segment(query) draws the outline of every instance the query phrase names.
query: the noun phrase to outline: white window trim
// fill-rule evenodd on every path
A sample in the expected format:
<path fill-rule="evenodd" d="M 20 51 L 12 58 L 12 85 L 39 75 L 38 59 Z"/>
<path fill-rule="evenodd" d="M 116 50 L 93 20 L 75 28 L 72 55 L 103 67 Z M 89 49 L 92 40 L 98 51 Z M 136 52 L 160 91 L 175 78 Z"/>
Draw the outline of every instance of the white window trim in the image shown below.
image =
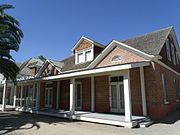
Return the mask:
<path fill-rule="evenodd" d="M 92 52 L 91 51 L 93 50 L 89 50 L 89 51 L 85 51 L 85 62 L 90 61 L 91 61 L 92 57 Z M 88 54 L 90 52 L 90 60 L 87 60 L 87 58 L 88 58 L 86 54 Z"/>
<path fill-rule="evenodd" d="M 164 104 L 169 104 L 168 94 L 167 85 L 166 86 L 167 82 L 166 84 L 165 80 L 166 82 L 164 74 L 161 74 L 162 86 L 163 90 Z"/>
<path fill-rule="evenodd" d="M 91 61 L 94 59 L 94 49 L 92 48 L 84 50 L 83 50 L 75 53 L 75 64 L 81 64 L 86 62 Z M 91 51 L 91 59 L 87 61 L 86 61 L 85 57 L 87 56 L 85 56 L 87 51 L 88 52 Z M 79 63 L 78 59 L 78 55 L 82 53 L 83 55 L 83 62 L 81 62 Z"/>
<path fill-rule="evenodd" d="M 122 61 L 122 57 L 120 55 L 113 55 L 111 58 L 111 63 L 117 63 Z M 118 57 L 116 56 L 120 57 L 120 59 L 115 61 L 113 61 L 113 59 L 115 56 Z"/>
<path fill-rule="evenodd" d="M 80 53 L 78 53 L 77 56 L 77 63 L 82 63 L 84 60 L 84 53 L 82 52 Z M 80 58 L 80 56 L 81 56 L 81 57 Z"/>

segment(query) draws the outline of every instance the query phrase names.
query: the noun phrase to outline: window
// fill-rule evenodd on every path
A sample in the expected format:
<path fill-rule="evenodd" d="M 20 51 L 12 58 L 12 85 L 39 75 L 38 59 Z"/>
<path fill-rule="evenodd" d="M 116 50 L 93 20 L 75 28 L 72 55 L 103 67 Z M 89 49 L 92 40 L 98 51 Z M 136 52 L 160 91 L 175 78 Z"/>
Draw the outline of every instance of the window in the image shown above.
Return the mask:
<path fill-rule="evenodd" d="M 75 60 L 76 58 L 75 63 L 78 64 L 82 63 L 93 60 L 94 56 L 93 53 L 93 49 L 89 49 L 91 50 L 86 50 L 81 52 L 77 52 L 75 58 L 76 56 Z"/>
<path fill-rule="evenodd" d="M 85 61 L 89 61 L 92 60 L 91 53 L 91 49 L 90 51 L 86 51 L 85 54 Z"/>
<path fill-rule="evenodd" d="M 179 96 L 178 87 L 178 83 L 176 79 L 174 79 L 174 86 L 176 93 L 176 97 L 178 101 L 180 97 Z"/>
<path fill-rule="evenodd" d="M 169 43 L 169 39 L 167 39 L 166 44 L 166 51 L 168 60 L 171 61 L 170 46 L 168 45 L 170 45 Z"/>
<path fill-rule="evenodd" d="M 83 57 L 84 59 L 83 53 L 79 53 L 77 56 L 78 58 L 77 59 L 78 63 L 80 63 L 84 62 L 84 61 Z"/>
<path fill-rule="evenodd" d="M 176 62 L 178 66 L 179 64 L 179 57 L 177 51 L 176 53 Z"/>
<path fill-rule="evenodd" d="M 111 61 L 114 62 L 119 62 L 123 59 L 120 57 L 122 56 L 116 55 L 112 57 Z"/>
<path fill-rule="evenodd" d="M 163 73 L 161 77 L 162 81 L 163 92 L 164 98 L 164 104 L 168 104 L 168 97 L 167 86 L 166 79 Z"/>
<path fill-rule="evenodd" d="M 173 64 L 176 65 L 176 56 L 174 55 L 176 55 L 174 46 L 171 42 L 171 52 L 172 56 Z"/>
<path fill-rule="evenodd" d="M 116 77 L 111 77 L 110 80 L 110 82 L 122 82 L 123 80 L 123 76 L 114 76 Z"/>

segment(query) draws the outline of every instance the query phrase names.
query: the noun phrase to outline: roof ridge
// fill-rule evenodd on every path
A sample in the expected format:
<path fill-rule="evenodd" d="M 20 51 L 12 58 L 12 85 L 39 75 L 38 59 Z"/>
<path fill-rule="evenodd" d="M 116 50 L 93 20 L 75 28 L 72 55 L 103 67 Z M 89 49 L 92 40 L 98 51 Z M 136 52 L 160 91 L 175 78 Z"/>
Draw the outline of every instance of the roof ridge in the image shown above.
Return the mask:
<path fill-rule="evenodd" d="M 171 26 L 164 28 L 160 29 L 150 32 L 148 32 L 144 34 L 139 35 L 125 39 L 126 40 L 122 40 L 119 42 L 123 42 L 127 40 L 138 38 L 144 36 L 145 36 L 156 33 L 161 31 L 168 30 L 169 28 L 169 33 L 173 28 L 173 26 Z M 119 40 L 118 39 L 118 41 L 119 41 Z"/>

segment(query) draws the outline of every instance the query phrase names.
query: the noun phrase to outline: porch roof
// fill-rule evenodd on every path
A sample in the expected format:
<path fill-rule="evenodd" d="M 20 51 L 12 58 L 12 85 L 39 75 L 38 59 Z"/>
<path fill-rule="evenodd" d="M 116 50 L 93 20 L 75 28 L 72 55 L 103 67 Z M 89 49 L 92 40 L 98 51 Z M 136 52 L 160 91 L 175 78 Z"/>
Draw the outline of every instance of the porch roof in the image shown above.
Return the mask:
<path fill-rule="evenodd" d="M 22 80 L 19 82 L 32 82 L 42 80 L 46 81 L 47 80 L 54 80 L 58 79 L 69 78 L 83 76 L 87 75 L 92 76 L 96 74 L 103 73 L 111 72 L 114 71 L 127 70 L 133 68 L 145 66 L 149 66 L 150 64 L 150 62 L 148 61 L 144 61 L 142 62 L 138 62 L 125 64 L 113 66 L 104 67 L 92 69 L 78 70 L 76 70 L 71 72 L 63 73 L 58 75 L 45 77 L 40 78 L 36 78 L 27 80 Z"/>

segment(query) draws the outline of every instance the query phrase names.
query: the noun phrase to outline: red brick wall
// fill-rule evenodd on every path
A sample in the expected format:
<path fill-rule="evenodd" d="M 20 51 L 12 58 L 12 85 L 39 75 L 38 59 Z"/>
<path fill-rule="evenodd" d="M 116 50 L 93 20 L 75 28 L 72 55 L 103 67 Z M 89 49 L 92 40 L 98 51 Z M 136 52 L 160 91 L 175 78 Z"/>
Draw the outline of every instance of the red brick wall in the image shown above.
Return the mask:
<path fill-rule="evenodd" d="M 96 67 L 102 67 L 115 65 L 128 63 L 137 62 L 144 61 L 145 59 L 137 55 L 135 55 L 135 54 L 125 50 L 126 49 L 118 48 L 120 47 L 116 47 L 102 60 L 99 64 L 98 63 Z M 121 61 L 117 62 L 113 62 L 111 61 L 114 56 L 117 56 L 115 55 L 120 55 L 122 59 Z"/>
<path fill-rule="evenodd" d="M 63 80 L 61 81 L 60 82 L 60 109 L 65 110 L 69 110 L 70 100 L 70 80 Z"/>
<path fill-rule="evenodd" d="M 142 113 L 142 107 L 141 92 L 140 77 L 140 69 L 138 68 L 134 68 L 130 70 L 130 84 L 131 92 L 132 108 L 132 114 L 135 115 L 140 115 L 141 117 Z"/>
<path fill-rule="evenodd" d="M 82 110 L 85 111 L 91 111 L 91 78 L 89 77 L 87 78 L 76 79 L 76 81 L 80 81 L 82 84 Z"/>
<path fill-rule="evenodd" d="M 176 92 L 174 86 L 174 81 L 173 83 L 174 78 L 179 79 L 180 79 L 179 77 L 170 71 L 159 65 L 160 64 L 155 63 L 154 68 L 151 66 L 145 67 L 145 83 L 146 93 L 147 103 L 148 115 L 153 119 L 158 119 L 163 117 L 174 111 L 176 108 L 180 107 L 180 103 L 176 101 Z M 167 88 L 169 99 L 169 104 L 164 104 L 163 90 L 161 76 L 162 72 L 164 74 L 167 82 Z"/>
<path fill-rule="evenodd" d="M 40 109 L 44 108 L 45 106 L 45 82 L 41 82 L 40 85 Z"/>
<path fill-rule="evenodd" d="M 108 112 L 110 111 L 109 98 L 109 80 L 108 76 L 98 76 L 94 78 L 95 88 L 95 111 L 98 112 Z"/>
<path fill-rule="evenodd" d="M 57 82 L 55 81 L 54 80 L 52 85 L 53 89 L 53 101 L 52 108 L 55 109 L 56 109 L 56 105 L 57 93 Z"/>

